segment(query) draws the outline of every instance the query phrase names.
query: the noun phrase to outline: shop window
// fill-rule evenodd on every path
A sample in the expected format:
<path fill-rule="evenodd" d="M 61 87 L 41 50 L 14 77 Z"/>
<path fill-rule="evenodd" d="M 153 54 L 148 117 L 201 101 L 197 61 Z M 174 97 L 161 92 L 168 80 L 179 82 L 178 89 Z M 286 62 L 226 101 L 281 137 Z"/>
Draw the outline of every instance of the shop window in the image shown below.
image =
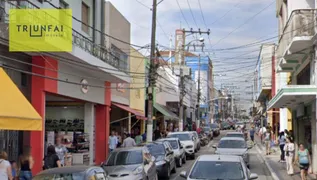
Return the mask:
<path fill-rule="evenodd" d="M 27 77 L 27 74 L 23 73 L 21 73 L 21 84 L 24 88 L 25 87 L 28 85 Z"/>
<path fill-rule="evenodd" d="M 88 28 L 89 22 L 89 7 L 84 3 L 82 3 L 82 30 L 88 34 L 89 34 L 89 28 L 88 30 L 89 26 Z"/>

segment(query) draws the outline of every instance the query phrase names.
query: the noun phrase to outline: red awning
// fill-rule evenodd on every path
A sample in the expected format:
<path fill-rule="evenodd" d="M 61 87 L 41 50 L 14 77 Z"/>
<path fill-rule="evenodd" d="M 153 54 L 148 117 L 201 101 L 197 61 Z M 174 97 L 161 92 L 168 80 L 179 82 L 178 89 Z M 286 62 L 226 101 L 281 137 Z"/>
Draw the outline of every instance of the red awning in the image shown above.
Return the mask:
<path fill-rule="evenodd" d="M 128 106 L 115 103 L 112 103 L 113 105 L 119 108 L 131 113 L 135 115 L 137 119 L 147 120 L 145 119 L 147 119 L 144 114 L 140 112 L 129 107 Z"/>

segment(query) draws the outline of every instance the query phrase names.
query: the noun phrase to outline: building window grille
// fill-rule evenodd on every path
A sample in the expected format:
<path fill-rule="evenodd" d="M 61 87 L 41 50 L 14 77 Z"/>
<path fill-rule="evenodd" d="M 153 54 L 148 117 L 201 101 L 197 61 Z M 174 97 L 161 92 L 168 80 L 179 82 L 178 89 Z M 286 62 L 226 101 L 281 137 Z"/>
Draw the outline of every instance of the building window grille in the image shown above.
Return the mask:
<path fill-rule="evenodd" d="M 123 70 L 127 70 L 128 66 L 127 65 L 128 59 L 128 55 L 115 46 L 113 44 L 111 47 L 111 53 L 110 57 L 112 60 L 113 65 L 117 67 L 119 67 L 119 69 Z"/>

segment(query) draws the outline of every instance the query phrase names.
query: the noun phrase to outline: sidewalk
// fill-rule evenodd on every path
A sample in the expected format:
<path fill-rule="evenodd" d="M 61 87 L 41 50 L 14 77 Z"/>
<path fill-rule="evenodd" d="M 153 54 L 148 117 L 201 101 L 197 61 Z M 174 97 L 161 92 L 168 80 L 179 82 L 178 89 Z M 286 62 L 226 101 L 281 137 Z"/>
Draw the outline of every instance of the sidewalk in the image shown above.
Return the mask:
<path fill-rule="evenodd" d="M 278 147 L 278 146 L 272 148 L 272 152 L 270 155 L 266 156 L 265 153 L 265 147 L 263 144 L 262 145 L 258 136 L 255 136 L 256 147 L 255 145 L 255 147 L 258 152 L 263 159 L 264 159 L 265 163 L 268 167 L 268 168 L 271 172 L 272 176 L 275 180 L 301 180 L 300 174 L 300 170 L 298 166 L 295 166 L 294 169 L 295 174 L 293 176 L 289 176 L 287 173 L 286 169 L 286 165 L 287 164 L 278 162 L 280 159 L 280 151 Z M 308 174 L 307 180 L 311 180 L 316 179 L 315 175 L 311 174 Z"/>

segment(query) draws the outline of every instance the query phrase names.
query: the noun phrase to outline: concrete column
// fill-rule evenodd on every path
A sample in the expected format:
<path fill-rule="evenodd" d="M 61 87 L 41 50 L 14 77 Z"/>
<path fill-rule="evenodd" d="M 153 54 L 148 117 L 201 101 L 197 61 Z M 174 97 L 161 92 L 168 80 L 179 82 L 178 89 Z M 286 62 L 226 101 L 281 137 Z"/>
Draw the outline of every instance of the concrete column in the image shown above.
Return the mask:
<path fill-rule="evenodd" d="M 128 116 L 128 133 L 131 134 L 131 114 L 129 111 Z"/>
<path fill-rule="evenodd" d="M 312 169 L 315 174 L 317 174 L 317 129 L 317 119 L 316 121 L 317 114 L 316 110 L 317 104 L 316 106 L 317 100 L 315 100 L 315 102 L 313 106 L 312 107 L 312 117 L 311 126 L 312 146 Z"/>
<path fill-rule="evenodd" d="M 92 165 L 94 164 L 94 154 L 95 149 L 94 145 L 95 135 L 95 118 L 94 111 L 95 113 L 94 104 L 90 103 L 85 103 L 84 110 L 84 125 L 85 127 L 84 132 L 88 134 L 89 136 L 89 154 L 90 160 L 89 164 Z"/>
<path fill-rule="evenodd" d="M 279 132 L 283 131 L 288 128 L 287 112 L 287 108 L 281 108 L 280 111 L 280 125 Z"/>

